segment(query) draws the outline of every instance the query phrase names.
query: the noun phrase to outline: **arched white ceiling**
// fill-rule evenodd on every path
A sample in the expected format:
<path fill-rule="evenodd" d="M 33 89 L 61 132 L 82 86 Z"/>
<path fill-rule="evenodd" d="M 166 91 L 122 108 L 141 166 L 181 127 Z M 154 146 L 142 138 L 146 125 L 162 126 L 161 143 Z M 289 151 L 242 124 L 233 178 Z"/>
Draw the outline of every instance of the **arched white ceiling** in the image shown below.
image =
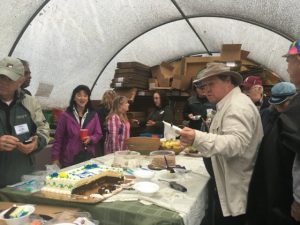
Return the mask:
<path fill-rule="evenodd" d="M 44 106 L 53 107 L 63 107 L 67 105 L 72 89 L 79 84 L 85 84 L 92 87 L 100 72 L 102 72 L 93 91 L 92 99 L 99 99 L 104 91 L 108 88 L 118 61 L 129 61 L 133 60 L 152 65 L 184 55 L 206 51 L 204 47 L 183 19 L 181 15 L 170 0 L 53 0 L 49 1 L 35 0 L 20 1 L 16 0 L 1 0 L 0 7 L 1 42 L 0 51 L 1 57 L 9 54 L 14 42 L 32 15 L 42 4 L 46 4 L 29 25 L 13 50 L 12 55 L 28 60 L 31 65 L 33 79 L 30 89 L 34 95 L 40 83 L 46 83 L 54 85 L 54 89 L 49 97 L 40 99 Z M 187 16 L 191 17 L 190 21 L 210 51 L 220 51 L 221 44 L 228 43 L 241 43 L 243 49 L 251 51 L 249 57 L 278 73 L 283 79 L 287 79 L 286 64 L 281 56 L 286 52 L 291 39 L 299 37 L 300 25 L 299 20 L 296 16 L 300 11 L 296 0 L 256 0 L 252 1 L 218 0 L 175 0 Z M 265 28 L 256 25 L 263 25 Z"/>

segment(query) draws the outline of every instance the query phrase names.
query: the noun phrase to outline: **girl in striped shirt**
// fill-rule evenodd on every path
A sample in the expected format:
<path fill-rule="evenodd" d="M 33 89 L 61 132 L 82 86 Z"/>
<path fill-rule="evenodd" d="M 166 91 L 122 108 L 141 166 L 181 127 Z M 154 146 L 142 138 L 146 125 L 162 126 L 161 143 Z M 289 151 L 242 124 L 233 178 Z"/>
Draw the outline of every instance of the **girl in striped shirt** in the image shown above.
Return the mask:
<path fill-rule="evenodd" d="M 118 96 L 114 99 L 113 103 L 112 108 L 109 114 L 106 119 L 107 127 L 107 134 L 105 142 L 105 154 L 109 154 L 112 153 L 116 151 L 126 150 L 127 148 L 125 141 L 130 137 L 130 124 L 129 122 L 126 114 L 129 109 L 129 105 L 128 100 L 125 96 Z"/>

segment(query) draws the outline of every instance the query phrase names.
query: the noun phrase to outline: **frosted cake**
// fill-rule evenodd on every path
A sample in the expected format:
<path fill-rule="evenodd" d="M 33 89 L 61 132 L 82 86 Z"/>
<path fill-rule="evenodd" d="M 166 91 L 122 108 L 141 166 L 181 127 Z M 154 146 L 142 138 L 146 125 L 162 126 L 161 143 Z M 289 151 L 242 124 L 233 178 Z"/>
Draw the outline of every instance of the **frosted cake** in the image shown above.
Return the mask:
<path fill-rule="evenodd" d="M 96 189 L 98 194 L 107 194 L 111 192 L 117 188 L 116 186 L 120 185 L 124 180 L 123 173 L 123 169 L 121 168 L 108 167 L 108 166 L 96 164 L 89 164 L 84 166 L 60 172 L 55 172 L 47 176 L 45 181 L 45 185 L 42 189 L 42 191 L 63 194 L 84 194 L 87 190 Z"/>

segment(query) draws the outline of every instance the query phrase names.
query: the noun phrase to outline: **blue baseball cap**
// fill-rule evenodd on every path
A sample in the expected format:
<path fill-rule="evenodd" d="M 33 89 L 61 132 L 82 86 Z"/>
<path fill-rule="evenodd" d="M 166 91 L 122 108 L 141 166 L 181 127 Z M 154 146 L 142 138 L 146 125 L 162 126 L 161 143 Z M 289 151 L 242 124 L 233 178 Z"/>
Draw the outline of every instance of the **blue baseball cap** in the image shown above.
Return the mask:
<path fill-rule="evenodd" d="M 295 85 L 289 82 L 280 82 L 272 87 L 271 92 L 271 96 L 269 100 L 269 103 L 272 104 L 281 104 L 288 100 L 289 97 L 293 96 L 297 93 Z"/>

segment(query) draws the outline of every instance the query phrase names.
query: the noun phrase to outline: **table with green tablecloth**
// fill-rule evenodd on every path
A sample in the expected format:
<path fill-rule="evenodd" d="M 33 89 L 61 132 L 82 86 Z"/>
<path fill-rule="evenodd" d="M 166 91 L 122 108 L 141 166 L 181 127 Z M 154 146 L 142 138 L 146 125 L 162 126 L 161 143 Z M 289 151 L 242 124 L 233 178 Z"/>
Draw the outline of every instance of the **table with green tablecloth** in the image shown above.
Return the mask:
<path fill-rule="evenodd" d="M 19 202 L 35 204 L 44 204 L 56 206 L 71 207 L 79 208 L 84 211 L 91 213 L 92 217 L 100 222 L 100 224 L 111 225 L 136 225 L 140 224 L 147 225 L 161 224 L 168 225 L 187 225 L 194 224 L 199 225 L 204 215 L 206 206 L 206 185 L 209 178 L 205 172 L 201 163 L 200 172 L 195 173 L 195 177 L 191 177 L 188 174 L 188 179 L 192 179 L 194 181 L 185 183 L 188 188 L 187 194 L 180 193 L 168 188 L 170 188 L 165 184 L 160 184 L 161 189 L 163 194 L 159 196 L 166 195 L 163 193 L 174 193 L 171 197 L 162 198 L 163 204 L 158 204 L 160 201 L 151 201 L 152 204 L 144 204 L 150 201 L 144 201 L 146 202 L 136 200 L 134 201 L 121 201 L 117 198 L 112 202 L 102 202 L 93 204 L 69 202 L 51 199 L 47 199 L 36 196 L 33 196 L 28 192 L 18 190 L 8 187 L 0 189 L 0 201 L 6 201 Z M 186 164 L 198 166 L 199 159 L 185 157 L 181 156 L 178 161 L 184 162 Z M 173 205 L 177 205 L 176 209 L 189 208 L 185 213 L 184 210 L 180 213 L 169 209 L 168 206 L 173 208 Z M 112 197 L 119 197 L 117 195 Z"/>

